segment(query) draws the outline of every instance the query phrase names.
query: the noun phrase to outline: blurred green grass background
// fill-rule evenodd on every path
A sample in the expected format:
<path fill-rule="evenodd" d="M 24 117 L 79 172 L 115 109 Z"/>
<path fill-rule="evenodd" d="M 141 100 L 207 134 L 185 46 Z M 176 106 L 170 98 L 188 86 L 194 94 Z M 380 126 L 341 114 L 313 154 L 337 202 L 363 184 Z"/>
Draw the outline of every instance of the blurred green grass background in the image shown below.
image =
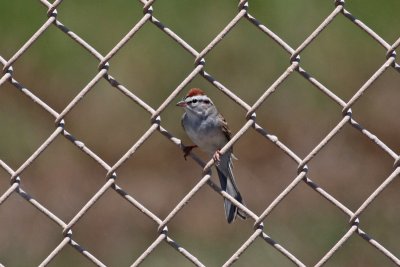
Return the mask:
<path fill-rule="evenodd" d="M 59 113 L 96 74 L 99 61 L 53 25 L 13 65 L 15 78 Z M 301 55 L 301 66 L 346 102 L 385 61 L 385 50 L 367 34 L 340 15 L 328 27 Z M 110 61 L 109 73 L 155 109 L 193 69 L 193 57 L 151 23 L 147 23 Z M 67 223 L 104 183 L 105 171 L 60 135 L 32 165 L 21 174 L 21 187 Z M 309 164 L 309 177 L 349 208 L 354 211 L 393 170 L 393 160 L 363 135 L 348 125 Z M 205 70 L 249 104 L 253 104 L 289 65 L 289 55 L 268 37 L 244 19 L 206 56 Z M 66 129 L 112 166 L 150 126 L 149 115 L 102 79 L 66 117 Z M 304 158 L 341 119 L 341 108 L 298 74 L 294 72 L 264 104 L 257 112 L 257 122 L 299 155 Z M 201 169 L 190 160 L 184 161 L 180 150 L 157 132 L 118 170 L 118 184 L 160 218 L 164 218 L 201 177 Z M 348 230 L 348 217 L 304 184 L 299 184 L 265 221 L 265 232 L 308 265 L 314 265 Z M 73 239 L 109 266 L 128 266 L 157 238 L 157 225 L 112 191 L 108 191 L 73 228 Z M 170 236 L 207 266 L 221 266 L 252 233 L 252 220 L 240 221 L 228 226 L 224 218 L 222 198 L 208 187 L 201 189 L 169 225 Z M 247 206 L 259 215 L 296 176 L 298 167 L 282 151 L 253 131 L 248 131 L 235 146 L 235 173 Z M 6 266 L 36 266 L 62 241 L 60 228 L 14 193 L 0 208 L 0 262 Z M 54 130 L 54 119 L 10 84 L 5 82 L 0 88 L 0 159 L 16 170 Z M 140 1 L 89 1 L 65 1 L 57 8 L 59 20 L 105 56 L 143 15 Z M 160 1 L 153 4 L 154 16 L 200 52 L 237 13 L 237 2 L 225 0 Z M 300 45 L 333 9 L 333 1 L 310 0 L 256 1 L 249 1 L 249 12 L 294 48 Z M 396 152 L 399 146 L 400 74 L 390 68 L 371 87 L 353 107 L 354 118 Z M 0 2 L 0 55 L 8 60 L 46 20 L 46 9 L 37 1 L 18 0 Z M 400 217 L 397 207 L 399 182 L 395 181 L 361 216 L 361 228 L 396 255 L 400 255 Z M 391 44 L 399 37 L 400 1 L 351 0 L 346 2 L 346 8 Z M 393 266 L 392 262 L 358 236 L 352 236 L 325 266 Z M 191 87 L 201 87 L 212 97 L 235 134 L 245 122 L 245 112 L 199 75 L 189 84 L 176 101 Z M 262 240 L 257 240 L 240 258 L 234 266 L 294 266 L 291 262 Z M 143 266 L 193 266 L 167 244 L 162 244 L 144 261 Z M 171 104 L 161 115 L 163 127 L 185 142 L 190 143 L 180 125 L 181 110 Z M 84 257 L 68 246 L 55 259 L 49 266 L 93 266 Z M 0 195 L 9 187 L 9 175 L 0 168 Z"/>

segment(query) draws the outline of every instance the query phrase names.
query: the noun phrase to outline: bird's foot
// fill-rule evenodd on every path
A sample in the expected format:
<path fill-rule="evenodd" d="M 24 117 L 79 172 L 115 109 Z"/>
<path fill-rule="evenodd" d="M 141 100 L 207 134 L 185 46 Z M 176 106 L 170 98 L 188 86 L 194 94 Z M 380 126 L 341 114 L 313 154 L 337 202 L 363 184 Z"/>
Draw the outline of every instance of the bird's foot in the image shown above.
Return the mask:
<path fill-rule="evenodd" d="M 213 157 L 214 163 L 215 161 L 216 166 L 218 166 L 220 162 L 221 153 L 218 149 L 214 154 Z"/>
<path fill-rule="evenodd" d="M 196 145 L 191 145 L 193 146 L 188 146 L 184 147 L 183 152 L 184 150 L 184 159 L 187 160 L 187 156 L 192 152 L 190 151 L 198 146 Z"/>

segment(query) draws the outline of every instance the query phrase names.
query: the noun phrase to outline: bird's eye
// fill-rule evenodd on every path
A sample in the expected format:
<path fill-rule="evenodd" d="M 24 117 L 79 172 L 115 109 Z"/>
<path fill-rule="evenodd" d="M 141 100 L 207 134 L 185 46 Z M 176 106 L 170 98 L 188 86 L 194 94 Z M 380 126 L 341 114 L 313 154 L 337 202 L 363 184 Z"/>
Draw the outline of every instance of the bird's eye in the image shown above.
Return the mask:
<path fill-rule="evenodd" d="M 210 104 L 210 102 L 211 101 L 207 100 L 202 101 L 206 104 Z"/>
<path fill-rule="evenodd" d="M 194 99 L 190 102 L 193 103 L 197 103 L 198 100 L 196 99 Z"/>

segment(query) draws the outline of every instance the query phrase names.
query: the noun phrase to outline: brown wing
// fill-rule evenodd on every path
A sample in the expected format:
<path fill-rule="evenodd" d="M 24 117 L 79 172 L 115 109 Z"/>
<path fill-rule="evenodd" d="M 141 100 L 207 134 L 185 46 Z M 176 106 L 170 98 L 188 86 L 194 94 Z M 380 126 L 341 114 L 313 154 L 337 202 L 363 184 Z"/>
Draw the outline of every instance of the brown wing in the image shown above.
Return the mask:
<path fill-rule="evenodd" d="M 221 120 L 222 124 L 222 130 L 228 141 L 229 140 L 231 139 L 231 133 L 229 129 L 226 121 L 222 115 L 220 113 L 219 115 L 219 119 Z"/>
<path fill-rule="evenodd" d="M 227 123 L 223 116 L 220 114 L 219 113 L 219 117 L 222 123 L 222 130 L 228 141 L 231 140 L 231 132 L 228 127 Z M 237 159 L 233 153 L 233 147 L 232 148 L 231 146 L 232 158 L 237 160 Z"/>

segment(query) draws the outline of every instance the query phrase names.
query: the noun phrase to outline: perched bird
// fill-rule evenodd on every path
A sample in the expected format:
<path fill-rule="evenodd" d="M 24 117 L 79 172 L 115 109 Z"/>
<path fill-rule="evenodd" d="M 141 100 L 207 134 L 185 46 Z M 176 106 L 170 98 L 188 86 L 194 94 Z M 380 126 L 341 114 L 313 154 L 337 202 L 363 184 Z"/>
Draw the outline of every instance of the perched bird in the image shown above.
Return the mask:
<path fill-rule="evenodd" d="M 232 170 L 233 166 L 232 161 L 233 154 L 231 148 L 221 156 L 220 149 L 230 140 L 231 136 L 227 123 L 223 117 L 219 112 L 209 97 L 201 89 L 193 88 L 188 93 L 182 100 L 175 105 L 184 108 L 185 112 L 183 115 L 181 123 L 185 131 L 196 146 L 187 147 L 185 154 L 185 158 L 193 148 L 197 146 L 214 159 L 222 190 L 226 191 L 231 196 L 241 203 L 243 203 L 242 198 L 236 185 Z M 234 220 L 237 215 L 243 219 L 247 218 L 239 209 L 228 200 L 224 198 L 224 205 L 226 218 L 229 224 Z"/>

